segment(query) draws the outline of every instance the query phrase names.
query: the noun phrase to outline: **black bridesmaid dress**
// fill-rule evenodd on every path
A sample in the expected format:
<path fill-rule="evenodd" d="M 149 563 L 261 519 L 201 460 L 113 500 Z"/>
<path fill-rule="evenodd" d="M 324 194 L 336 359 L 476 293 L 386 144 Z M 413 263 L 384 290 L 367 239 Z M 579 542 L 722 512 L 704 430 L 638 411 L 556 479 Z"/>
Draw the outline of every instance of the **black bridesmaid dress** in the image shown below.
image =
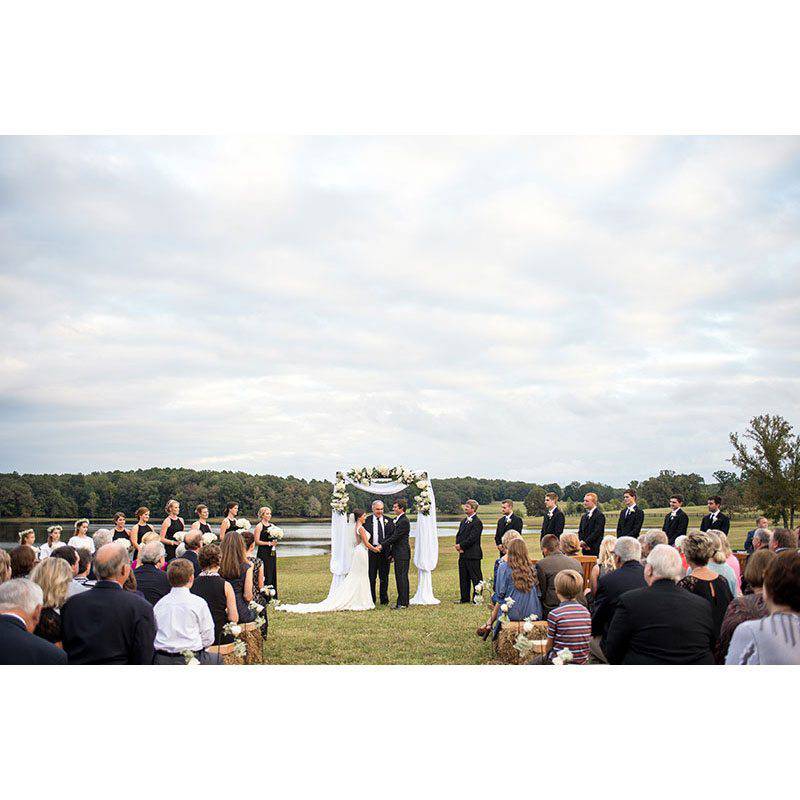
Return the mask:
<path fill-rule="evenodd" d="M 277 573 L 277 549 L 269 546 L 259 545 L 257 549 L 257 557 L 264 563 L 264 587 L 271 586 L 275 589 L 275 595 L 271 599 L 278 600 Z M 270 524 L 269 528 L 262 529 L 261 538 L 269 538 L 269 529 L 273 526 Z"/>
<path fill-rule="evenodd" d="M 166 533 L 166 538 L 173 539 L 175 534 L 184 530 L 185 528 L 184 522 L 180 519 L 169 520 L 171 521 Z M 176 556 L 177 545 L 165 544 L 166 556 L 167 563 L 173 560 L 177 557 Z"/>

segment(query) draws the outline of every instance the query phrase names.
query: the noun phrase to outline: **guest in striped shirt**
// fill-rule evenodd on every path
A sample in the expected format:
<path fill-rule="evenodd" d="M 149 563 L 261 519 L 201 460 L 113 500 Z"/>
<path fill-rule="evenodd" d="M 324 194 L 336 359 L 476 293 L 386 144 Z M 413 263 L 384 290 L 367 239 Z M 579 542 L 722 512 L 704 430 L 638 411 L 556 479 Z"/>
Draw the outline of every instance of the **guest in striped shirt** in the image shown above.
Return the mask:
<path fill-rule="evenodd" d="M 563 570 L 555 577 L 555 588 L 560 604 L 549 613 L 547 620 L 548 627 L 546 664 L 568 648 L 573 657 L 571 663 L 584 664 L 588 662 L 591 638 L 591 616 L 586 607 L 577 600 L 584 588 L 584 577 L 576 570 Z"/>

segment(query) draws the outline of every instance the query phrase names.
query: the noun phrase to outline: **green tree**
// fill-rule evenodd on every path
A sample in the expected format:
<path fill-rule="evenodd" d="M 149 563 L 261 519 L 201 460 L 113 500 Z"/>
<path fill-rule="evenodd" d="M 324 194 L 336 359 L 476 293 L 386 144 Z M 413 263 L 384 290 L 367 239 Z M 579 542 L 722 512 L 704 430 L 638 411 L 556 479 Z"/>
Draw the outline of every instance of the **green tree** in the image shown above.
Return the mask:
<path fill-rule="evenodd" d="M 546 510 L 545 503 L 545 490 L 542 486 L 534 485 L 525 498 L 524 503 L 528 516 L 543 516 Z"/>

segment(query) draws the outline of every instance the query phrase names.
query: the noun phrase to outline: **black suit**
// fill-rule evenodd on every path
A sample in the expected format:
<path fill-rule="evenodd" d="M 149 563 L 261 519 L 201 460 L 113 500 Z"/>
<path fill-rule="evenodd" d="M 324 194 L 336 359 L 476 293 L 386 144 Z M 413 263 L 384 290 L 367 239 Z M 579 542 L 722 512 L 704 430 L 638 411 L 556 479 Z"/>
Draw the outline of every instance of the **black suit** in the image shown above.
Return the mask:
<path fill-rule="evenodd" d="M 549 516 L 549 512 L 545 511 L 541 530 L 540 539 L 549 534 L 559 537 L 564 530 L 565 524 L 565 517 L 562 511 L 556 506 L 553 510 L 552 518 Z"/>
<path fill-rule="evenodd" d="M 483 522 L 474 514 L 470 521 L 466 518 L 462 520 L 456 537 L 456 544 L 461 546 L 463 552 L 459 553 L 458 565 L 459 569 L 460 599 L 462 603 L 470 603 L 474 597 L 473 587 L 482 580 L 481 565 L 481 560 L 483 556 L 481 546 L 481 537 L 483 529 Z"/>
<path fill-rule="evenodd" d="M 620 513 L 617 525 L 617 537 L 626 536 L 635 538 L 639 537 L 645 518 L 644 511 L 637 506 L 628 514 L 629 509 L 625 508 Z"/>
<path fill-rule="evenodd" d="M 610 664 L 715 664 L 713 653 L 715 642 L 715 636 L 711 605 L 705 598 L 695 595 L 667 579 L 654 581 L 652 586 L 627 592 L 620 597 L 607 635 L 605 652 Z"/>
<path fill-rule="evenodd" d="M 716 522 L 712 522 L 712 515 L 708 514 L 702 518 L 700 529 L 701 531 L 716 530 L 724 532 L 727 536 L 730 526 L 730 518 L 720 511 L 717 513 Z"/>
<path fill-rule="evenodd" d="M 153 661 L 156 626 L 152 606 L 137 594 L 123 589 L 116 582 L 100 580 L 94 588 L 71 597 L 62 608 L 62 624 L 63 644 L 71 664 L 149 664 Z"/>
<path fill-rule="evenodd" d="M 594 599 L 592 615 L 592 635 L 601 637 L 601 647 L 605 653 L 606 637 L 621 595 L 628 591 L 646 587 L 643 565 L 638 561 L 634 560 L 624 563 L 618 568 L 599 577 L 597 593 Z"/>
<path fill-rule="evenodd" d="M 369 564 L 369 579 L 373 602 L 376 600 L 375 578 L 379 578 L 379 592 L 381 604 L 388 604 L 388 589 L 390 565 L 390 553 L 384 549 L 378 554 L 370 550 L 368 554 Z M 383 526 L 378 525 L 378 538 L 377 543 L 382 545 L 386 538 L 393 532 L 393 521 L 382 515 Z M 371 514 L 366 517 L 364 528 L 368 532 L 370 544 L 375 544 L 373 535 L 374 531 L 373 525 L 377 523 L 375 516 Z"/>
<path fill-rule="evenodd" d="M 409 541 L 410 529 L 410 523 L 405 513 L 393 519 L 393 531 L 384 538 L 383 548 L 394 562 L 395 578 L 397 593 L 397 606 L 408 606 L 410 593 L 408 575 L 411 553 Z"/>
<path fill-rule="evenodd" d="M 143 563 L 134 570 L 138 590 L 141 591 L 147 601 L 153 606 L 171 591 L 171 587 L 166 572 L 159 569 L 154 565 L 149 563 Z"/>
<path fill-rule="evenodd" d="M 197 553 L 194 551 L 186 549 L 182 557 L 183 558 L 191 562 L 194 568 L 194 576 L 195 578 L 200 574 L 201 570 L 199 563 L 199 559 Z"/>
<path fill-rule="evenodd" d="M 675 513 L 675 518 L 672 517 L 672 512 L 668 513 L 665 517 L 662 529 L 667 535 L 669 544 L 673 545 L 678 537 L 687 533 L 689 521 L 688 515 L 680 508 Z"/>
<path fill-rule="evenodd" d="M 578 535 L 580 540 L 588 545 L 588 549 L 584 550 L 584 554 L 598 556 L 601 542 L 605 533 L 605 517 L 598 507 L 596 507 L 590 517 L 587 511 L 580 519 Z"/>
<path fill-rule="evenodd" d="M 67 664 L 67 656 L 65 652 L 46 640 L 28 631 L 25 625 L 18 617 L 3 613 L 0 617 L 0 665 L 24 665 Z"/>
<path fill-rule="evenodd" d="M 498 520 L 495 537 L 495 542 L 498 547 L 501 545 L 503 535 L 509 530 L 515 530 L 521 534 L 523 527 L 523 521 L 521 517 L 513 513 L 509 521 L 504 515 Z"/>

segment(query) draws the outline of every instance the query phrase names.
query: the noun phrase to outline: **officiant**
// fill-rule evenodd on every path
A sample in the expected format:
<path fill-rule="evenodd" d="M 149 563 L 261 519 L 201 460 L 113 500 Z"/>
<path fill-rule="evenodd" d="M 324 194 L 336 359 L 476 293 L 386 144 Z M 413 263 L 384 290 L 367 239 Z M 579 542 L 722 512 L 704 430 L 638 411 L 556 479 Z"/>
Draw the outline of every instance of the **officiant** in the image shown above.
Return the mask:
<path fill-rule="evenodd" d="M 380 604 L 385 605 L 389 604 L 388 589 L 390 567 L 389 554 L 385 552 L 375 552 L 369 551 L 369 580 L 373 602 L 376 602 L 376 578 L 378 579 Z M 394 532 L 394 522 L 384 515 L 384 503 L 378 499 L 372 503 L 372 513 L 365 518 L 364 527 L 369 534 L 370 542 L 373 546 L 383 545 L 386 538 Z"/>

